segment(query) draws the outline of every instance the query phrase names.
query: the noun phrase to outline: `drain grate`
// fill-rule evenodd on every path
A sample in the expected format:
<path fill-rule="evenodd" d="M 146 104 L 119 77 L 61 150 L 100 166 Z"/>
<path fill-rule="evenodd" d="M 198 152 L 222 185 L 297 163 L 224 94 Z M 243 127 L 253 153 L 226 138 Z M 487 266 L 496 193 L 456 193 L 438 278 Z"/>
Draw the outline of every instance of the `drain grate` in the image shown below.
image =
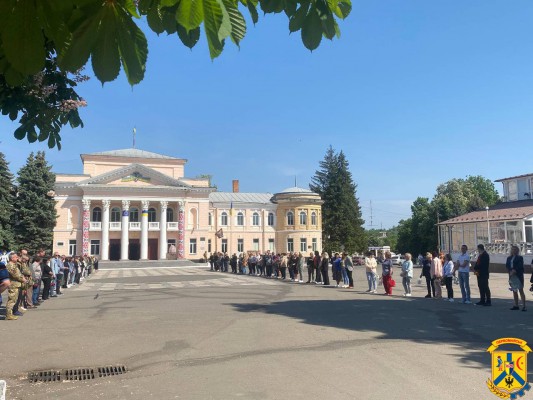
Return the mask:
<path fill-rule="evenodd" d="M 35 371 L 28 373 L 28 378 L 31 383 L 44 382 L 80 381 L 91 380 L 98 378 L 106 377 L 125 374 L 127 370 L 126 366 L 121 365 L 119 366 L 107 366 L 92 368 L 82 368 L 58 370 Z"/>

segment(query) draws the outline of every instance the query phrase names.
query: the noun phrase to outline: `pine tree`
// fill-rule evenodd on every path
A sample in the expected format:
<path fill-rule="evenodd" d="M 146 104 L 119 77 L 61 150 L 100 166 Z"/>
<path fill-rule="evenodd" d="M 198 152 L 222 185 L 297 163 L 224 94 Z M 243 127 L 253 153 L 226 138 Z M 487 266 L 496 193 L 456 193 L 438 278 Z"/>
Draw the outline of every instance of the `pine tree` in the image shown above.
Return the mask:
<path fill-rule="evenodd" d="M 312 179 L 310 189 L 321 196 L 324 203 L 322 209 L 322 217 L 324 249 L 328 251 L 339 251 L 343 249 L 350 253 L 356 251 L 364 251 L 366 246 L 366 239 L 361 211 L 356 193 L 356 185 L 349 170 L 349 163 L 342 151 L 338 155 L 330 145 L 323 160 L 319 164 L 320 168 Z"/>
<path fill-rule="evenodd" d="M 13 180 L 14 178 L 11 172 L 10 172 L 8 163 L 5 158 L 4 154 L 0 152 L 0 251 L 12 250 L 14 243 L 14 202 L 15 196 Z"/>
<path fill-rule="evenodd" d="M 26 164 L 21 168 L 18 174 L 18 196 L 16 204 L 16 212 L 17 220 L 15 229 L 17 245 L 21 248 L 25 248 L 32 252 L 42 248 L 48 251 L 52 249 L 53 239 L 53 230 L 56 224 L 57 214 L 55 208 L 55 202 L 52 195 L 55 181 L 55 174 L 51 173 L 51 168 L 46 161 L 44 152 L 38 152 L 35 156 L 32 152 L 27 160 Z"/>

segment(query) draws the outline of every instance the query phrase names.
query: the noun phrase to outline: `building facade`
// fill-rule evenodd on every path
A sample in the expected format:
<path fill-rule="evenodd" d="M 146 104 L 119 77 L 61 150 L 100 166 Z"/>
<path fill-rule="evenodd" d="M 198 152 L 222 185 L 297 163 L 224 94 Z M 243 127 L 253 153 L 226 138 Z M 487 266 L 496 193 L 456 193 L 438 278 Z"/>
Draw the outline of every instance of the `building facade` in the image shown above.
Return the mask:
<path fill-rule="evenodd" d="M 209 185 L 209 179 L 184 177 L 186 160 L 135 149 L 120 150 L 87 154 L 82 154 L 83 174 L 57 174 L 55 190 L 56 209 L 59 217 L 54 232 L 54 251 L 67 255 L 96 255 L 102 260 L 134 260 L 197 259 L 208 253 L 218 251 L 232 253 L 269 250 L 278 252 L 295 251 L 309 252 L 322 249 L 322 201 L 318 195 L 306 189 L 294 187 L 275 193 L 239 193 L 238 180 L 233 183 L 233 192 L 219 192 Z"/>

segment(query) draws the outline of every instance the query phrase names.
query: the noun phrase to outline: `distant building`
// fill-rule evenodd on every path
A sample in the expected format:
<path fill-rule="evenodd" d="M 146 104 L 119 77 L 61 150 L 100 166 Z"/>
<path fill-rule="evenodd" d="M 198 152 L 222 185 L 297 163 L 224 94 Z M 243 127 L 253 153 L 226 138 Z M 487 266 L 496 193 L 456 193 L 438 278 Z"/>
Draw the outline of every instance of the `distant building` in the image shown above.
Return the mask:
<path fill-rule="evenodd" d="M 440 247 L 444 252 L 458 253 L 462 244 L 466 244 L 473 251 L 479 243 L 484 244 L 486 249 L 491 255 L 491 260 L 495 263 L 504 263 L 506 258 L 510 251 L 510 246 L 514 244 L 519 246 L 523 255 L 533 256 L 533 173 L 496 180 L 503 184 L 503 202 L 486 209 L 465 214 L 439 223 L 439 239 Z"/>
<path fill-rule="evenodd" d="M 322 201 L 318 195 L 306 189 L 295 187 L 276 193 L 240 193 L 238 180 L 233 182 L 233 192 L 217 192 L 209 183 L 208 179 L 185 178 L 185 165 L 187 160 L 158 154 L 132 148 L 81 155 L 84 174 L 57 174 L 55 189 L 56 208 L 59 216 L 54 233 L 53 250 L 66 255 L 93 254 L 104 260 L 152 260 L 174 258 L 196 259 L 215 251 L 234 253 L 271 250 L 277 252 L 322 250 Z"/>

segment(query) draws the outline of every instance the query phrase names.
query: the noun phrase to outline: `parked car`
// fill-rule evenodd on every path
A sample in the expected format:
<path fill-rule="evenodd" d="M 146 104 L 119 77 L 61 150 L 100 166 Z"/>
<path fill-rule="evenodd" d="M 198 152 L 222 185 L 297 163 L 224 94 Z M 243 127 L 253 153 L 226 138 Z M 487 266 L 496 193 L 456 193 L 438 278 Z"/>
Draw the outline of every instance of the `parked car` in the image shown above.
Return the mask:
<path fill-rule="evenodd" d="M 405 257 L 402 255 L 393 255 L 395 256 L 391 257 L 393 265 L 396 265 L 401 266 L 405 260 Z"/>

